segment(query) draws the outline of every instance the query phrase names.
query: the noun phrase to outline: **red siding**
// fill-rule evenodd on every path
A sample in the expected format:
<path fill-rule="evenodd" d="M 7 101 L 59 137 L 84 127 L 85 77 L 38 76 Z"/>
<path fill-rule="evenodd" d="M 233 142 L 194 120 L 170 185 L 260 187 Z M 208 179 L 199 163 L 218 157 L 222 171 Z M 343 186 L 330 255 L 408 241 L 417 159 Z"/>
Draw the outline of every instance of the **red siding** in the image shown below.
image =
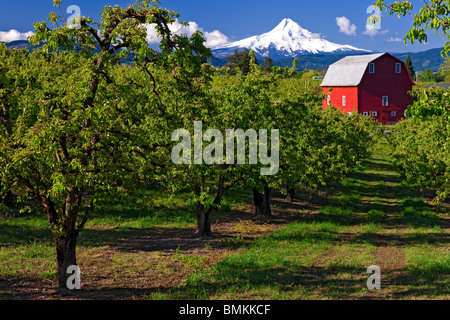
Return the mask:
<path fill-rule="evenodd" d="M 336 87 L 332 88 L 328 87 L 323 87 L 323 91 L 326 95 L 330 95 L 330 105 L 337 108 L 341 109 L 344 113 L 351 112 L 358 112 L 358 87 Z M 328 102 L 326 98 L 323 102 L 324 108 L 329 107 Z M 344 107 L 342 96 L 346 96 L 346 104 Z M 332 89 L 331 93 L 328 93 L 330 88 Z"/>
<path fill-rule="evenodd" d="M 375 73 L 371 75 L 367 69 L 362 81 L 359 86 L 359 91 L 360 113 L 377 111 L 378 115 L 377 119 L 384 124 L 391 122 L 397 122 L 404 118 L 404 113 L 407 107 L 413 102 L 412 98 L 408 93 L 412 88 L 413 84 L 405 65 L 402 62 L 402 72 L 398 74 L 395 71 L 395 64 L 401 62 L 389 55 L 385 55 L 374 61 L 375 65 Z M 383 96 L 389 96 L 389 104 L 387 107 L 383 106 L 382 99 Z M 391 116 L 392 111 L 397 113 L 396 117 Z"/>
<path fill-rule="evenodd" d="M 352 112 L 357 111 L 362 114 L 366 112 L 371 116 L 373 112 L 377 112 L 377 120 L 384 124 L 391 122 L 397 122 L 404 118 L 404 113 L 408 105 L 412 104 L 412 98 L 408 92 L 412 90 L 413 83 L 404 63 L 390 55 L 387 54 L 374 61 L 375 65 L 375 73 L 371 74 L 368 66 L 361 82 L 358 87 L 334 87 L 328 94 L 330 87 L 323 87 L 323 93 L 331 97 L 331 105 L 342 110 L 344 112 Z M 389 104 L 387 107 L 383 105 L 383 96 L 388 96 Z M 401 73 L 396 73 L 396 63 L 401 63 Z M 342 96 L 346 96 L 346 106 L 342 106 Z M 327 99 L 323 101 L 323 108 L 329 107 Z M 393 110 L 397 115 L 392 117 Z"/>

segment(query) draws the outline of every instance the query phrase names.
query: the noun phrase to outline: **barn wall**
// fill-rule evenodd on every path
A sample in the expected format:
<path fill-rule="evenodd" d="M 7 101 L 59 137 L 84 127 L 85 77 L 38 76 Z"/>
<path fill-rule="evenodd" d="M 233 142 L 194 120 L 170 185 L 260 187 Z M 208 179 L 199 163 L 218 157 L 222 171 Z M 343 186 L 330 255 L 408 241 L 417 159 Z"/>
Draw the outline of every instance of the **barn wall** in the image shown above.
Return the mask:
<path fill-rule="evenodd" d="M 330 95 L 331 99 L 331 106 L 341 109 L 344 113 L 351 112 L 358 112 L 358 87 L 334 87 L 329 95 Z M 328 96 L 329 87 L 323 87 L 323 93 Z M 327 99 L 323 100 L 323 107 L 325 108 L 329 107 Z M 346 96 L 346 106 L 343 106 L 342 101 L 342 96 Z"/>
<path fill-rule="evenodd" d="M 367 68 L 362 81 L 359 87 L 359 109 L 360 113 L 377 111 L 378 115 L 377 119 L 382 123 L 397 122 L 401 120 L 404 116 L 404 112 L 408 106 L 413 102 L 411 96 L 407 93 L 412 90 L 412 83 L 405 65 L 402 62 L 402 71 L 399 75 L 395 71 L 395 64 L 400 61 L 388 55 L 386 55 L 374 61 L 375 65 L 375 73 L 371 74 Z M 389 96 L 389 106 L 383 108 L 382 99 L 383 96 Z M 391 111 L 397 111 L 397 117 L 391 116 Z"/>

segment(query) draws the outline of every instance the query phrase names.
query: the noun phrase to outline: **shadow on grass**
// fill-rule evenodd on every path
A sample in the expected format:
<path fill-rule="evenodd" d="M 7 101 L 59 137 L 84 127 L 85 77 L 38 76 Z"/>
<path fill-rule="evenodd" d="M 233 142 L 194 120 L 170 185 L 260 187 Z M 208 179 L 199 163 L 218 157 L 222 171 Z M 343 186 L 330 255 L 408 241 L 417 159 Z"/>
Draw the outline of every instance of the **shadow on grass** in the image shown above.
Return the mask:
<path fill-rule="evenodd" d="M 220 296 L 224 294 L 248 294 L 252 296 L 266 296 L 268 291 L 270 295 L 284 299 L 299 298 L 303 296 L 318 296 L 331 299 L 377 299 L 377 296 L 370 295 L 367 286 L 367 278 L 366 267 L 351 266 L 343 264 L 335 264 L 324 267 L 300 267 L 295 265 L 279 267 L 267 267 L 244 263 L 229 263 L 225 261 L 218 264 L 213 275 L 206 277 L 193 274 L 186 282 L 186 287 L 168 291 L 168 298 L 178 297 L 180 299 L 207 299 L 212 296 L 216 295 Z M 450 270 L 448 266 L 439 273 L 426 273 L 426 270 L 413 271 L 389 278 L 388 282 L 383 280 L 383 286 L 396 286 L 402 288 L 387 295 L 389 296 L 380 295 L 378 299 L 391 299 L 431 297 L 436 298 L 448 298 L 449 294 L 447 289 L 448 281 L 446 274 Z"/>
<path fill-rule="evenodd" d="M 23 227 L 25 226 L 12 225 L 5 223 L 0 222 L 0 246 L 7 246 L 20 244 L 24 244 L 36 242 L 52 242 L 53 238 L 49 227 L 43 228 Z"/>
<path fill-rule="evenodd" d="M 358 234 L 352 239 L 352 243 L 365 243 L 380 247 L 394 246 L 399 247 L 405 247 L 411 245 L 427 244 L 440 245 L 450 245 L 450 236 L 447 234 L 436 233 L 426 234 L 420 233 L 404 234 L 400 235 L 396 234 L 379 234 L 370 232 L 366 232 L 368 233 Z"/>

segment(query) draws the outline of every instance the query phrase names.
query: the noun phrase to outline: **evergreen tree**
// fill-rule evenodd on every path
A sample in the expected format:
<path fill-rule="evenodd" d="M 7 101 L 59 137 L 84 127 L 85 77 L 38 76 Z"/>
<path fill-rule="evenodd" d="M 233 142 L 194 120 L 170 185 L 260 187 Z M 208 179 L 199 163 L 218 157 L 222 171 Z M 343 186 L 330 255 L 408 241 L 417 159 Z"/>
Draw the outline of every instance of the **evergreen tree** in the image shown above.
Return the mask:
<path fill-rule="evenodd" d="M 412 79 L 414 80 L 416 76 L 416 73 L 411 60 L 410 56 L 408 55 L 406 59 L 405 63 L 410 75 L 411 75 Z"/>
<path fill-rule="evenodd" d="M 228 64 L 231 69 L 231 74 L 235 74 L 237 73 L 236 68 L 239 68 L 243 75 L 247 75 L 250 71 L 250 63 L 251 59 L 249 50 L 248 49 L 244 49 L 241 53 L 237 50 L 234 51 L 233 55 L 230 56 L 224 59 L 228 62 Z"/>
<path fill-rule="evenodd" d="M 262 71 L 266 73 L 270 73 L 272 68 L 274 65 L 273 66 L 273 61 L 270 57 L 266 57 L 264 61 L 264 63 L 262 67 Z"/>
<path fill-rule="evenodd" d="M 246 75 L 250 72 L 250 67 L 251 61 L 250 52 L 248 49 L 244 49 L 244 50 L 242 53 L 242 54 L 239 66 L 243 74 Z"/>

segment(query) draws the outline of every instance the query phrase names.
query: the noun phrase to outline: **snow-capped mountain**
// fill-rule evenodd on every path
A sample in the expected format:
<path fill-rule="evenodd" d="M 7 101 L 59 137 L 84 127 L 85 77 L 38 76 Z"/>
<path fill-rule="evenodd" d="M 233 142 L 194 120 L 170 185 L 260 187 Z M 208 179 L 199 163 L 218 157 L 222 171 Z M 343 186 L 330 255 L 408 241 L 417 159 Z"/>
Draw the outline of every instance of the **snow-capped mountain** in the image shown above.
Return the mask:
<path fill-rule="evenodd" d="M 278 59 L 308 54 L 328 53 L 371 52 L 367 50 L 361 49 L 348 45 L 340 45 L 323 39 L 319 34 L 315 34 L 303 28 L 291 19 L 284 19 L 271 31 L 258 36 L 255 36 L 231 43 L 225 45 L 212 51 L 215 57 L 222 58 L 229 56 L 236 50 L 241 51 L 246 48 L 254 51 L 258 57 L 270 57 L 273 59 Z"/>

